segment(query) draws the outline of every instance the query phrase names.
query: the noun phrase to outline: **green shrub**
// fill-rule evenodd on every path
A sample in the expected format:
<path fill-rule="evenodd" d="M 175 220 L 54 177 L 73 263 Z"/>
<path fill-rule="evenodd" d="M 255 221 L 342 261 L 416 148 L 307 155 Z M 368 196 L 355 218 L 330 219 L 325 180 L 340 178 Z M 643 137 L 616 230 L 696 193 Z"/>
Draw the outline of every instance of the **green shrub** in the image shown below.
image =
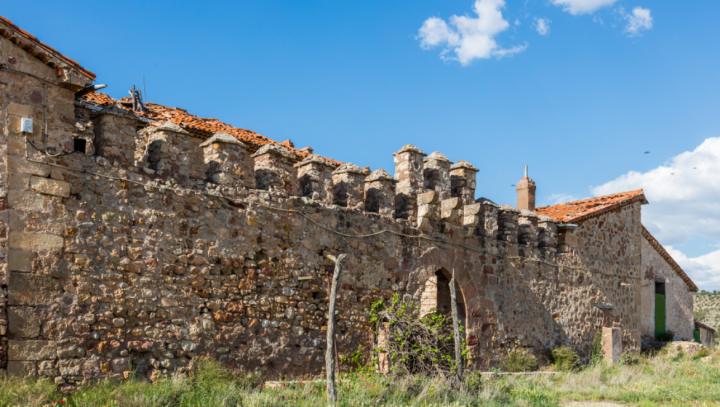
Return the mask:
<path fill-rule="evenodd" d="M 596 331 L 593 337 L 592 345 L 591 349 L 590 362 L 591 365 L 596 365 L 603 361 L 603 356 L 604 358 L 602 347 L 602 331 Z"/>
<path fill-rule="evenodd" d="M 524 372 L 537 370 L 538 364 L 536 357 L 526 349 L 519 348 L 508 352 L 508 353 L 502 364 L 502 370 L 509 372 Z"/>
<path fill-rule="evenodd" d="M 578 354 L 571 348 L 566 346 L 562 346 L 552 350 L 553 365 L 556 370 L 563 371 L 570 371 L 574 370 L 579 366 L 580 362 L 580 358 Z"/>

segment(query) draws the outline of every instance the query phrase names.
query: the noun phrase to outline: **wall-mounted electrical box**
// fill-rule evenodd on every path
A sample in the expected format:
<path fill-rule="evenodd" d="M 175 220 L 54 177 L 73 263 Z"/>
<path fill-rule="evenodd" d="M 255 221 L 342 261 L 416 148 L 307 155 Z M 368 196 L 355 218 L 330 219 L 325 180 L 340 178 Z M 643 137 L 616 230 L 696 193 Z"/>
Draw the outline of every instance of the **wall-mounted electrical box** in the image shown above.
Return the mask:
<path fill-rule="evenodd" d="M 20 120 L 20 133 L 29 133 L 29 134 L 33 133 L 33 119 L 30 117 L 22 117 Z"/>

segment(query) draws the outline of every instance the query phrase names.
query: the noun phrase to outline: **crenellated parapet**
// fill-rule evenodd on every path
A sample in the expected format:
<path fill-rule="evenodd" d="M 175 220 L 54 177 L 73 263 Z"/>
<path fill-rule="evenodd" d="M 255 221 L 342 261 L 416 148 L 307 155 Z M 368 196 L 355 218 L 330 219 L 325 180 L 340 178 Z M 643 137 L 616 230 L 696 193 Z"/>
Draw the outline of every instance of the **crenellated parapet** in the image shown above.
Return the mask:
<path fill-rule="evenodd" d="M 366 212 L 377 213 L 383 216 L 392 217 L 394 212 L 395 186 L 396 181 L 383 168 L 372 172 L 364 181 L 364 208 Z"/>
<path fill-rule="evenodd" d="M 423 159 L 423 186 L 424 190 L 433 190 L 437 192 L 441 200 L 445 199 L 450 197 L 451 193 L 450 168 L 452 164 L 449 159 L 439 152 L 434 152 Z"/>
<path fill-rule="evenodd" d="M 364 181 L 370 172 L 368 168 L 364 167 L 359 167 L 353 164 L 347 163 L 340 166 L 332 172 L 333 190 L 333 204 L 343 207 L 354 208 L 362 208 L 364 203 Z"/>
<path fill-rule="evenodd" d="M 254 160 L 255 184 L 257 189 L 267 190 L 279 192 L 288 195 L 297 195 L 298 187 L 297 171 L 294 165 L 296 160 L 289 150 L 278 144 L 266 144 L 256 151 L 252 156 Z"/>
<path fill-rule="evenodd" d="M 186 130 L 171 122 L 166 122 L 159 126 L 149 126 L 138 133 L 144 144 L 137 144 L 135 151 L 135 165 L 143 170 L 147 174 L 159 176 L 168 176 L 177 180 L 182 183 L 186 182 L 191 179 L 204 179 L 205 172 L 200 144 L 202 140 L 191 136 Z"/>
<path fill-rule="evenodd" d="M 394 154 L 395 173 L 396 185 L 395 217 L 403 219 L 414 219 L 417 214 L 417 194 L 421 192 L 424 188 L 423 177 L 423 160 L 426 154 L 413 145 L 407 144 Z"/>
<path fill-rule="evenodd" d="M 154 179 L 164 177 L 180 183 L 190 180 L 220 185 L 243 195 L 256 190 L 274 191 L 275 197 L 296 197 L 325 206 L 338 206 L 397 220 L 405 219 L 421 233 L 452 236 L 459 233 L 488 247 L 504 247 L 504 254 L 550 258 L 558 254 L 571 253 L 575 244 L 571 225 L 559 225 L 548 218 L 538 217 L 534 211 L 497 205 L 487 200 L 475 200 L 477 168 L 465 161 L 452 162 L 438 151 L 427 155 L 415 146 L 406 145 L 394 154 L 395 177 L 380 169 L 372 172 L 367 168 L 348 163 L 343 164 L 312 154 L 301 160 L 282 145 L 273 143 L 264 145 L 251 155 L 250 148 L 231 134 L 217 133 L 203 141 L 173 123 L 167 122 L 160 126 L 151 126 L 139 131 L 135 143 L 134 157 L 136 169 Z"/>
<path fill-rule="evenodd" d="M 253 161 L 248 151 L 247 146 L 236 138 L 226 133 L 217 133 L 199 145 L 203 152 L 203 159 L 207 180 L 214 183 L 227 186 L 241 186 L 247 188 L 254 188 L 255 184 L 254 167 Z"/>
<path fill-rule="evenodd" d="M 333 199 L 333 185 L 332 172 L 338 167 L 327 160 L 317 155 L 312 155 L 294 165 L 296 166 L 297 172 L 299 188 L 299 195 L 320 202 L 331 204 Z"/>
<path fill-rule="evenodd" d="M 451 196 L 460 198 L 464 204 L 470 204 L 475 201 L 476 183 L 476 177 L 478 169 L 468 162 L 463 160 L 461 160 L 454 164 L 450 168 L 450 180 Z"/>

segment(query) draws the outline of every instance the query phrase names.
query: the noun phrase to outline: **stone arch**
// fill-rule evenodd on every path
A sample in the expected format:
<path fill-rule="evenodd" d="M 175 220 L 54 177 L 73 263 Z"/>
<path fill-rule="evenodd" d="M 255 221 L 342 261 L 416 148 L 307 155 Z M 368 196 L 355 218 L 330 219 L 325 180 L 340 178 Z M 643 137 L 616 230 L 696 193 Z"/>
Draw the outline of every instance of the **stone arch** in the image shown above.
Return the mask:
<path fill-rule="evenodd" d="M 365 198 L 365 210 L 368 212 L 379 213 L 381 204 L 383 198 L 380 190 L 376 188 L 371 188 L 366 191 Z"/>
<path fill-rule="evenodd" d="M 429 313 L 434 312 L 449 318 L 451 317 L 451 305 L 450 282 L 453 275 L 444 268 L 438 268 L 425 282 L 421 299 L 420 309 L 421 315 L 425 315 Z M 466 326 L 466 307 L 463 292 L 457 280 L 457 273 L 456 275 L 455 287 L 456 289 L 456 301 L 458 312 L 458 319 L 462 326 Z"/>
<path fill-rule="evenodd" d="M 334 185 L 333 188 L 333 204 L 343 207 L 347 207 L 348 201 L 348 184 L 345 182 L 341 182 Z"/>

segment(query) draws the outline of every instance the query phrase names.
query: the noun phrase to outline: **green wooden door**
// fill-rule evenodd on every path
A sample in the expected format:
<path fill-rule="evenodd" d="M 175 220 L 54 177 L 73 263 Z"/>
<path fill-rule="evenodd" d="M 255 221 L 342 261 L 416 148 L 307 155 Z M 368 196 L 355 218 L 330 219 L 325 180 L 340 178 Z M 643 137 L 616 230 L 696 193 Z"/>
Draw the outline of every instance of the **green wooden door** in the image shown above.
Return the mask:
<path fill-rule="evenodd" d="M 655 293 L 655 332 L 656 336 L 662 336 L 666 331 L 666 307 L 665 294 Z"/>

